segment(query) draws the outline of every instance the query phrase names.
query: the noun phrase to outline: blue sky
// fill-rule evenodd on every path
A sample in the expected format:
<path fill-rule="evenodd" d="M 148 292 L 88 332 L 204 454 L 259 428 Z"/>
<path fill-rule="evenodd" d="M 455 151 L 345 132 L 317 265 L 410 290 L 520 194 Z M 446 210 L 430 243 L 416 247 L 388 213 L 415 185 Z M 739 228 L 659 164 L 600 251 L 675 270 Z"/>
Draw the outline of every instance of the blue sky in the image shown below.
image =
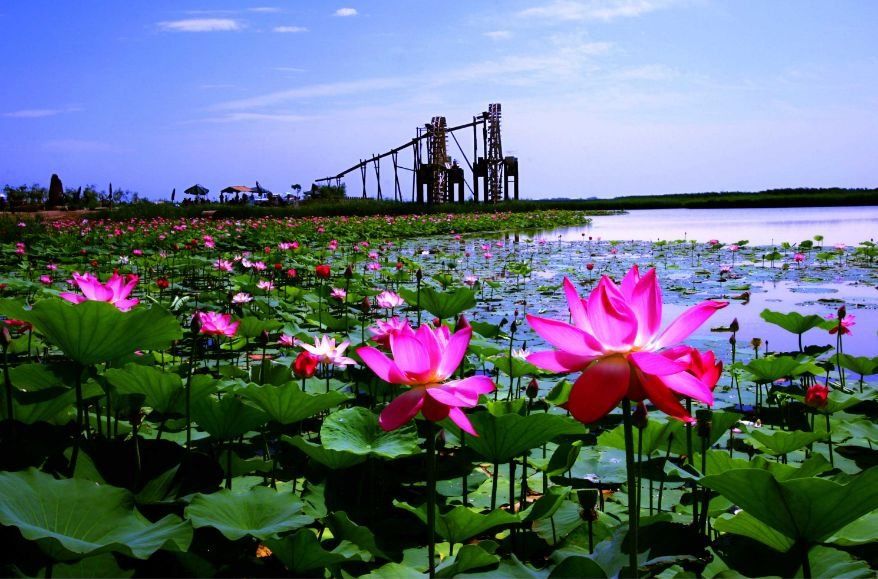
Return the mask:
<path fill-rule="evenodd" d="M 216 191 L 227 185 L 260 183 L 276 192 L 343 170 L 361 159 L 407 142 L 434 115 L 445 115 L 451 125 L 466 122 L 493 102 L 502 102 L 504 151 L 518 156 L 524 197 L 601 196 L 804 186 L 878 187 L 878 2 L 781 0 L 545 0 L 406 2 L 223 0 L 94 1 L 7 0 L 0 4 L 0 79 L 0 183 L 47 183 L 53 171 L 69 186 L 110 183 L 157 199 L 198 182 Z M 358 173 L 348 183 L 351 193 L 361 192 Z M 471 138 L 461 141 L 469 156 Z"/>

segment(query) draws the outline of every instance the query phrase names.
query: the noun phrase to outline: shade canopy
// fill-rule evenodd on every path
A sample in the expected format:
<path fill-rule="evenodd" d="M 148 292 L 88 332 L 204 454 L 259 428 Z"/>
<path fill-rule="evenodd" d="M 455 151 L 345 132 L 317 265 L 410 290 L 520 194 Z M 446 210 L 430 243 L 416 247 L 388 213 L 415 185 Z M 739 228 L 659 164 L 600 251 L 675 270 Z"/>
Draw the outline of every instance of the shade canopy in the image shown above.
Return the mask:
<path fill-rule="evenodd" d="M 184 191 L 185 194 L 194 195 L 198 196 L 201 195 L 206 195 L 209 193 L 209 189 L 199 184 L 195 184 Z"/>

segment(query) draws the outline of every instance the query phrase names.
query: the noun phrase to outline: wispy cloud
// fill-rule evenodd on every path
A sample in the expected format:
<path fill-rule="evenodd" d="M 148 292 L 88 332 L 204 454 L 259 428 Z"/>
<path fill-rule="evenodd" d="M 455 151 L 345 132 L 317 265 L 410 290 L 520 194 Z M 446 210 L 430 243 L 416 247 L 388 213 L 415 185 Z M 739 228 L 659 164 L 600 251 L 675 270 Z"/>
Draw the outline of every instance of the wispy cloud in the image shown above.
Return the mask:
<path fill-rule="evenodd" d="M 266 113 L 244 112 L 231 112 L 219 116 L 207 118 L 197 122 L 220 123 L 251 122 L 255 122 L 266 121 L 275 122 L 296 123 L 314 119 L 316 117 L 286 113 Z"/>
<path fill-rule="evenodd" d="M 249 98 L 230 101 L 216 105 L 214 110 L 245 110 L 274 105 L 289 101 L 313 98 L 330 97 L 399 88 L 407 84 L 407 79 L 400 77 L 393 77 L 389 78 L 377 78 L 354 81 L 347 81 L 332 83 L 317 84 L 264 94 Z"/>
<path fill-rule="evenodd" d="M 550 3 L 525 9 L 519 12 L 518 16 L 528 18 L 541 18 L 550 20 L 571 21 L 600 20 L 609 21 L 619 18 L 628 18 L 635 17 L 667 7 L 672 4 L 673 0 L 555 0 Z"/>
<path fill-rule="evenodd" d="M 203 32 L 226 31 L 236 31 L 242 29 L 243 25 L 239 20 L 228 18 L 196 18 L 192 19 L 184 19 L 180 20 L 159 22 L 158 25 L 163 30 L 179 32 Z"/>
<path fill-rule="evenodd" d="M 299 33 L 306 32 L 309 30 L 305 27 L 297 26 L 278 26 L 273 28 L 273 31 L 277 33 Z"/>
<path fill-rule="evenodd" d="M 249 9 L 250 12 L 259 13 L 278 13 L 282 11 L 279 7 L 269 7 L 254 7 Z"/>
<path fill-rule="evenodd" d="M 30 119 L 37 118 L 43 118 L 50 117 L 66 113 L 79 111 L 80 109 L 76 107 L 67 107 L 69 108 L 55 109 L 25 109 L 3 113 L 2 116 L 12 118 Z"/>
<path fill-rule="evenodd" d="M 506 30 L 497 30 L 493 31 L 484 32 L 483 35 L 493 40 L 502 40 L 506 39 L 511 38 L 512 35 L 510 31 Z"/>
<path fill-rule="evenodd" d="M 349 17 L 356 16 L 359 12 L 354 8 L 344 7 L 336 10 L 334 14 L 340 17 Z"/>
<path fill-rule="evenodd" d="M 296 73 L 302 73 L 306 71 L 306 69 L 299 67 L 278 66 L 280 67 L 274 67 L 275 71 L 283 72 Z"/>

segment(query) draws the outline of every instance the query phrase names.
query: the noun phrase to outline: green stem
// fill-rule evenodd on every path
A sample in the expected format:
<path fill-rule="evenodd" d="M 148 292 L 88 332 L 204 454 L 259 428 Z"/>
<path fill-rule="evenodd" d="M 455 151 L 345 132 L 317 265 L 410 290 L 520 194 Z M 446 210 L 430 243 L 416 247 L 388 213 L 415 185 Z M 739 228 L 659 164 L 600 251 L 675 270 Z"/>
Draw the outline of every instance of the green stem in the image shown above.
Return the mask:
<path fill-rule="evenodd" d="M 622 400 L 624 432 L 626 455 L 629 531 L 631 539 L 629 543 L 629 572 L 631 577 L 638 579 L 638 524 L 636 490 L 636 477 L 634 461 L 633 434 L 631 411 L 631 402 L 627 397 Z"/>
<path fill-rule="evenodd" d="M 433 422 L 427 420 L 427 490 L 427 515 L 428 537 L 428 572 L 430 579 L 434 579 L 436 566 L 435 561 L 436 490 L 435 469 L 435 438 L 436 434 Z"/>
<path fill-rule="evenodd" d="M 199 340 L 199 337 L 196 333 L 193 337 L 193 344 L 185 390 L 186 440 L 186 449 L 188 453 L 191 449 L 191 385 L 194 368 L 197 361 Z"/>
<path fill-rule="evenodd" d="M 10 433 L 14 439 L 15 426 L 13 392 L 13 388 L 9 373 L 8 360 L 8 346 L 4 344 L 3 351 L 3 371 L 6 394 L 7 418 L 9 420 L 10 428 Z"/>

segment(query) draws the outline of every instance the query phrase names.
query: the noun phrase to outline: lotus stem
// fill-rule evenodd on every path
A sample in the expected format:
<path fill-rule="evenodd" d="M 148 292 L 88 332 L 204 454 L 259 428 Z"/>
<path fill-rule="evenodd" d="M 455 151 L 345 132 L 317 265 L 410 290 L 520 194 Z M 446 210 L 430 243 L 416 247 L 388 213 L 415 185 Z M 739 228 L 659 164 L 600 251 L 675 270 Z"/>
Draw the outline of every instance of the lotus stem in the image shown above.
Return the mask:
<path fill-rule="evenodd" d="M 434 579 L 436 571 L 435 554 L 436 494 L 435 461 L 435 438 L 436 434 L 433 422 L 427 420 L 427 435 L 426 439 L 427 447 L 427 515 L 428 537 L 428 574 L 430 579 Z"/>
<path fill-rule="evenodd" d="M 626 452 L 626 463 L 628 500 L 629 532 L 631 539 L 629 543 L 629 558 L 630 576 L 637 579 L 639 575 L 638 570 L 638 524 L 637 501 L 635 494 L 636 477 L 634 461 L 633 432 L 630 401 L 627 397 L 622 400 L 624 433 Z"/>

